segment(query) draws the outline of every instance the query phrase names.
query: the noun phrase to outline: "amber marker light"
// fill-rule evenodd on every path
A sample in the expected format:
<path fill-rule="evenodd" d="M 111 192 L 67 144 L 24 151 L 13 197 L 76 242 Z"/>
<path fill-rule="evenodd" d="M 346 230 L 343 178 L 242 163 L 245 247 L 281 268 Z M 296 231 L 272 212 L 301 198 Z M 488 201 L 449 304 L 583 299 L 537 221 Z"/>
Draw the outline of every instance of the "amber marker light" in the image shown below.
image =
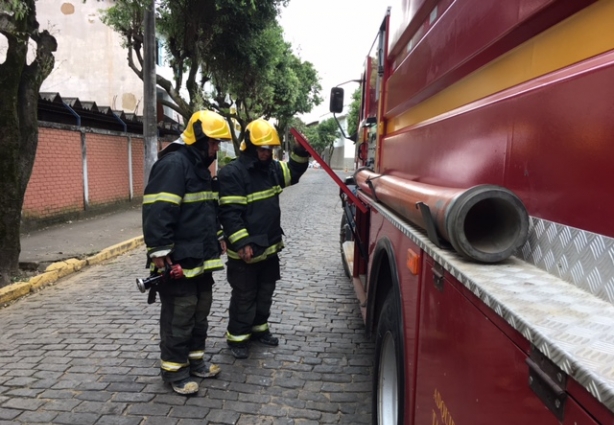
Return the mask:
<path fill-rule="evenodd" d="M 413 275 L 419 275 L 420 271 L 421 258 L 420 254 L 418 254 L 411 249 L 408 249 L 407 254 L 407 264 L 406 262 L 407 267 Z"/>

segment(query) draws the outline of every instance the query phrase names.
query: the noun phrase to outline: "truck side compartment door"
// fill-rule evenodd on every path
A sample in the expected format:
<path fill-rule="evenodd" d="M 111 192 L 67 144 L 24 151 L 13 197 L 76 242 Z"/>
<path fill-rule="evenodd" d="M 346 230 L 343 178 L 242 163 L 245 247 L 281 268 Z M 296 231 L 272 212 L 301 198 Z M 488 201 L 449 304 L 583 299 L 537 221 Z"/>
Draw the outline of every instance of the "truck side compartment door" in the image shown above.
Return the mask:
<path fill-rule="evenodd" d="M 456 424 L 526 424 L 555 425 L 560 423 L 556 416 L 548 409 L 530 387 L 526 353 L 515 344 L 492 321 L 461 293 L 458 282 L 428 256 L 423 271 L 424 286 L 421 292 L 415 411 L 415 424 L 443 425 Z"/>

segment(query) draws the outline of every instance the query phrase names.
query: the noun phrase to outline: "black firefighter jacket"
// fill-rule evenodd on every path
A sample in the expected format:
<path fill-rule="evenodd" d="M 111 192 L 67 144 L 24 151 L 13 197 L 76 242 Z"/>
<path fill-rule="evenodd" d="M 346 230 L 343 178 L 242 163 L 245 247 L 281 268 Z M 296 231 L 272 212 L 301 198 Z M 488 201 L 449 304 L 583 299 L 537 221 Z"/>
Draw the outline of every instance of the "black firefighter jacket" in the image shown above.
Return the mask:
<path fill-rule="evenodd" d="M 217 217 L 218 193 L 209 170 L 194 147 L 179 144 L 176 150 L 161 157 L 152 168 L 143 201 L 143 232 L 148 255 L 170 249 L 173 262 L 181 264 L 185 277 L 190 278 L 210 271 L 222 269 L 223 264 L 220 258 L 220 248 L 218 237 L 222 235 Z"/>
<path fill-rule="evenodd" d="M 263 168 L 256 158 L 244 153 L 219 171 L 220 195 L 220 219 L 228 245 L 227 254 L 229 258 L 240 259 L 237 251 L 248 244 L 252 245 L 253 255 L 251 263 L 259 262 L 283 249 L 282 232 L 280 222 L 281 213 L 279 205 L 279 195 L 284 188 L 296 183 L 308 167 L 308 157 L 303 157 L 293 153 L 289 162 L 273 160 L 267 168 Z"/>

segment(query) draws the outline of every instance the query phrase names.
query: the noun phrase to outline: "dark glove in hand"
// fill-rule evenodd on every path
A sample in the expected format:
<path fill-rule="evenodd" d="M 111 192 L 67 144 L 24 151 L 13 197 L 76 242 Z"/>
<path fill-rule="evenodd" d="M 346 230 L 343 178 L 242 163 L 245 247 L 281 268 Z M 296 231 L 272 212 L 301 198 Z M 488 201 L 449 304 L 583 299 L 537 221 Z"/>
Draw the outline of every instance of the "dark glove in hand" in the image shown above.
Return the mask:
<path fill-rule="evenodd" d="M 310 156 L 309 152 L 301 145 L 302 144 L 296 143 L 293 149 L 293 153 L 299 156 L 304 157 L 308 157 Z"/>

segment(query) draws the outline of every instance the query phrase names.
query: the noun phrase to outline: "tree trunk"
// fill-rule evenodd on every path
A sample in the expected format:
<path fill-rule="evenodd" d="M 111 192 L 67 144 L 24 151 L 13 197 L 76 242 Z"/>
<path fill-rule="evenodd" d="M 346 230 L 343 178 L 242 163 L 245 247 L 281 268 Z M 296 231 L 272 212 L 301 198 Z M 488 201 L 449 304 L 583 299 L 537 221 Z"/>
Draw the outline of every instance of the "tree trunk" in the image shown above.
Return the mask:
<path fill-rule="evenodd" d="M 21 13 L 7 13 L 6 4 L 0 10 L 0 33 L 6 37 L 8 44 L 5 61 L 0 66 L 0 145 L 0 208 L 2 212 L 0 220 L 0 287 L 8 285 L 19 270 L 21 212 L 26 189 L 33 167 L 38 139 L 38 124 L 37 109 L 39 89 L 42 83 L 54 67 L 53 53 L 57 47 L 56 40 L 47 31 L 39 32 L 34 0 L 23 0 Z M 30 65 L 26 64 L 28 45 L 30 37 L 37 43 L 35 59 Z"/>
<path fill-rule="evenodd" d="M 0 287 L 10 284 L 10 278 L 18 272 L 18 262 L 20 251 L 20 228 L 21 210 L 24 194 L 21 190 L 21 180 L 19 167 L 20 159 L 20 134 L 14 105 L 12 111 L 7 106 L 7 99 L 0 95 L 0 135 L 0 208 L 2 212 L 0 220 Z M 0 83 L 0 91 L 4 90 Z"/>

